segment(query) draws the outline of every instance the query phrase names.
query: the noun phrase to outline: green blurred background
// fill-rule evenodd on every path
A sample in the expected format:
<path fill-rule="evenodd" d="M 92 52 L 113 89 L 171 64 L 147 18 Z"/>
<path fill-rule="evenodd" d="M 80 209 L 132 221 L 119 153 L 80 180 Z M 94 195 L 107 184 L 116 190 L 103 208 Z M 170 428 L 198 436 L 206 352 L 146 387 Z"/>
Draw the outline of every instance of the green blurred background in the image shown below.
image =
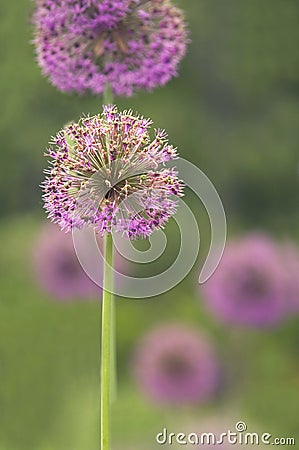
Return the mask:
<path fill-rule="evenodd" d="M 39 186 L 45 162 L 43 154 L 50 136 L 68 121 L 78 118 L 82 112 L 97 113 L 101 108 L 101 98 L 61 94 L 43 78 L 35 62 L 30 21 L 33 1 L 9 2 L 0 0 L 1 122 L 0 229 L 1 233 L 0 314 L 0 450 L 77 450 L 97 448 L 99 385 L 100 305 L 94 302 L 63 304 L 54 301 L 36 287 L 30 258 L 36 237 L 45 218 Z M 166 128 L 182 156 L 199 166 L 210 178 L 221 195 L 227 215 L 230 237 L 260 228 L 278 238 L 288 237 L 299 244 L 298 216 L 299 72 L 299 0 L 193 0 L 177 2 L 185 9 L 191 32 L 192 43 L 180 69 L 180 76 L 151 94 L 141 93 L 130 99 L 119 99 L 118 106 L 133 109 L 152 118 L 157 126 Z M 209 417 L 231 417 L 231 427 L 238 420 L 245 420 L 256 428 L 281 436 L 299 437 L 298 411 L 299 397 L 299 318 L 295 317 L 271 331 L 234 330 L 220 325 L 206 313 L 196 293 L 195 276 L 199 266 L 179 286 L 158 298 L 142 301 L 117 299 L 117 330 L 119 382 L 119 396 L 113 410 L 114 449 L 126 450 L 158 448 L 153 437 L 164 425 L 175 431 L 193 428 Z M 177 408 L 157 407 L 140 394 L 130 374 L 130 358 L 139 337 L 158 323 L 172 320 L 192 324 L 210 335 L 225 369 L 228 383 L 219 396 L 205 406 Z M 202 229 L 203 255 L 209 243 L 208 220 L 202 208 L 188 192 L 186 199 L 196 212 Z M 176 240 L 175 225 L 168 224 L 169 239 Z"/>

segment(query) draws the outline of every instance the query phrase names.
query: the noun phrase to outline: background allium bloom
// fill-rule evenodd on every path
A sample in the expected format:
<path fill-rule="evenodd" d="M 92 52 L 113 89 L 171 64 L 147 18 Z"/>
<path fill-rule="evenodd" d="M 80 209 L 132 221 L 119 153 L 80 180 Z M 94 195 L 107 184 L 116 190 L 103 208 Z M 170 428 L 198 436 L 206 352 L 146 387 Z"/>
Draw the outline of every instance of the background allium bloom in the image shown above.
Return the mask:
<path fill-rule="evenodd" d="M 288 282 L 286 277 L 285 264 L 279 247 L 267 237 L 262 235 L 250 235 L 242 239 L 229 243 L 225 249 L 224 256 L 214 275 L 203 286 L 203 291 L 208 308 L 214 315 L 225 322 L 256 327 L 274 325 L 282 319 L 289 309 L 289 301 L 287 297 Z"/>
<path fill-rule="evenodd" d="M 169 0 L 113 0 L 38 0 L 34 17 L 35 31 L 35 41 L 38 61 L 44 73 L 58 89 L 69 92 L 73 91 L 82 92 L 89 90 L 96 94 L 103 92 L 107 83 L 111 85 L 113 92 L 117 95 L 132 95 L 133 91 L 142 88 L 150 90 L 159 85 L 163 85 L 176 75 L 178 65 L 186 50 L 187 34 L 181 11 L 172 5 Z"/>
<path fill-rule="evenodd" d="M 169 169 L 162 164 L 176 157 L 176 151 L 167 141 L 167 134 L 161 130 L 155 130 L 153 140 L 148 132 L 152 121 L 133 115 L 130 111 L 118 112 L 115 106 L 104 107 L 104 112 L 98 115 L 81 119 L 78 123 L 73 123 L 62 130 L 54 137 L 48 153 L 53 159 L 44 184 L 44 196 L 45 206 L 51 220 L 57 223 L 64 229 L 69 230 L 73 227 L 81 228 L 87 224 L 92 225 L 97 233 L 111 232 L 113 228 L 131 238 L 148 236 L 154 230 L 164 225 L 176 209 L 177 197 L 182 195 L 182 184 L 173 168 Z"/>
<path fill-rule="evenodd" d="M 33 251 L 34 255 L 34 267 L 37 281 L 43 290 L 57 299 L 68 300 L 83 298 L 99 297 L 101 290 L 87 275 L 84 271 L 79 262 L 75 251 L 71 234 L 67 235 L 60 230 L 59 227 L 52 224 L 46 224 L 42 229 L 37 241 L 35 242 Z"/>
<path fill-rule="evenodd" d="M 179 324 L 168 324 L 157 328 L 148 333 L 141 341 L 136 351 L 133 368 L 134 375 L 143 391 L 155 401 L 173 403 L 194 403 L 206 401 L 214 393 L 218 386 L 219 370 L 213 349 L 209 342 L 194 330 Z"/>

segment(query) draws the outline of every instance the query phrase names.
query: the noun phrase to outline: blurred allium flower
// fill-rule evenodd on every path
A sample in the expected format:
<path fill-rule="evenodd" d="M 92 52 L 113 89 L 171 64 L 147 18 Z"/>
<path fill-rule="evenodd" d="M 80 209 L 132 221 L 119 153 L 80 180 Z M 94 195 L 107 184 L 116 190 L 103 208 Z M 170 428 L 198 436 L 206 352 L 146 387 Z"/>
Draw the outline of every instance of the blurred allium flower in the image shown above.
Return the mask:
<path fill-rule="evenodd" d="M 49 218 L 60 225 L 62 229 L 80 228 L 90 223 L 98 233 L 111 232 L 112 228 L 125 234 L 130 238 L 149 235 L 153 230 L 163 226 L 175 211 L 178 197 L 182 195 L 182 185 L 175 170 L 163 167 L 163 163 L 176 158 L 176 151 L 167 141 L 167 134 L 161 130 L 155 130 L 153 141 L 148 131 L 152 121 L 134 115 L 129 111 L 119 112 L 115 106 L 104 107 L 103 113 L 92 117 L 87 117 L 62 129 L 52 140 L 48 153 L 53 159 L 44 184 L 44 194 L 45 208 L 49 214 Z"/>
<path fill-rule="evenodd" d="M 177 404 L 182 403 L 194 403 L 206 401 L 217 389 L 219 378 L 219 369 L 213 349 L 210 343 L 194 330 L 182 325 L 171 324 L 158 327 L 145 336 L 138 346 L 133 363 L 133 371 L 137 381 L 144 392 L 155 401 Z"/>
<path fill-rule="evenodd" d="M 58 227 L 52 224 L 46 224 L 42 229 L 40 234 L 34 245 L 33 253 L 34 261 L 34 268 L 37 281 L 43 290 L 57 299 L 66 300 L 85 298 L 99 297 L 101 290 L 87 275 L 84 271 L 79 262 L 75 251 L 71 234 L 67 235 L 61 231 Z"/>
<path fill-rule="evenodd" d="M 38 0 L 34 17 L 35 31 L 35 40 L 38 62 L 44 73 L 59 90 L 70 92 L 74 91 L 82 93 L 87 90 L 97 94 L 103 92 L 108 82 L 116 95 L 132 95 L 133 91 L 142 88 L 150 90 L 159 85 L 163 85 L 177 74 L 177 67 L 186 50 L 187 34 L 182 12 L 171 4 L 169 0 L 62 0 Z"/>
<path fill-rule="evenodd" d="M 247 236 L 243 239 L 232 242 L 227 245 L 223 258 L 216 272 L 206 283 L 203 287 L 206 303 L 210 311 L 222 321 L 241 325 L 257 327 L 270 326 L 274 325 L 284 318 L 290 307 L 289 296 L 289 282 L 286 276 L 285 263 L 280 247 L 266 236 L 256 234 Z"/>
<path fill-rule="evenodd" d="M 288 293 L 287 295 L 289 307 L 291 313 L 299 313 L 299 255 L 298 248 L 289 242 L 282 246 L 281 259 L 286 270 L 287 282 L 287 287 Z"/>

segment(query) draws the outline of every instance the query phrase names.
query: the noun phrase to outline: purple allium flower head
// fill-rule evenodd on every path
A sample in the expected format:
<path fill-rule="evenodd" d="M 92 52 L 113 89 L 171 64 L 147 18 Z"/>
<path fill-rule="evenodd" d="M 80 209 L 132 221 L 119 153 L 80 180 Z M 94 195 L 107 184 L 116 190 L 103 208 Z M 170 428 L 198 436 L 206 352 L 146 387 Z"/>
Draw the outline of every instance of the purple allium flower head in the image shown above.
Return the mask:
<path fill-rule="evenodd" d="M 175 404 L 184 403 L 198 403 L 206 401 L 217 389 L 219 378 L 219 369 L 212 345 L 196 331 L 189 327 L 178 324 L 167 324 L 152 330 L 142 339 L 137 348 L 133 364 L 133 371 L 137 381 L 144 392 L 155 401 Z"/>
<path fill-rule="evenodd" d="M 33 254 L 35 275 L 38 283 L 45 292 L 57 299 L 67 301 L 75 299 L 99 297 L 101 290 L 87 275 L 79 263 L 74 247 L 71 234 L 67 235 L 60 230 L 59 227 L 52 224 L 45 224 L 34 245 Z"/>
<path fill-rule="evenodd" d="M 92 225 L 97 233 L 112 232 L 112 229 L 122 232 L 129 238 L 146 237 L 154 230 L 163 226 L 175 211 L 178 197 L 182 195 L 182 182 L 178 179 L 176 169 L 164 167 L 164 163 L 176 157 L 176 150 L 168 143 L 165 131 L 155 129 L 153 139 L 150 135 L 151 121 L 134 115 L 129 111 L 119 112 L 115 106 L 104 107 L 103 113 L 95 116 L 82 118 L 79 122 L 68 125 L 53 138 L 47 154 L 52 158 L 50 170 L 45 171 L 48 175 L 44 183 L 44 195 L 45 207 L 51 220 L 67 231 L 74 227 L 81 228 L 85 225 Z"/>
<path fill-rule="evenodd" d="M 129 96 L 136 90 L 143 88 L 150 90 L 157 86 L 166 84 L 177 72 L 178 65 L 186 50 L 187 34 L 182 12 L 167 0 L 79 0 L 38 0 L 34 17 L 35 31 L 35 43 L 38 62 L 44 73 L 59 90 L 83 93 L 88 90 L 96 94 L 103 92 L 108 83 L 115 94 Z"/>
<path fill-rule="evenodd" d="M 287 285 L 285 265 L 278 245 L 265 235 L 257 234 L 251 234 L 242 239 L 231 242 L 227 246 L 222 260 L 214 275 L 203 285 L 203 291 L 208 309 L 217 317 L 224 322 L 253 327 L 263 327 L 275 325 L 284 318 L 289 309 L 289 302 L 287 298 Z"/>

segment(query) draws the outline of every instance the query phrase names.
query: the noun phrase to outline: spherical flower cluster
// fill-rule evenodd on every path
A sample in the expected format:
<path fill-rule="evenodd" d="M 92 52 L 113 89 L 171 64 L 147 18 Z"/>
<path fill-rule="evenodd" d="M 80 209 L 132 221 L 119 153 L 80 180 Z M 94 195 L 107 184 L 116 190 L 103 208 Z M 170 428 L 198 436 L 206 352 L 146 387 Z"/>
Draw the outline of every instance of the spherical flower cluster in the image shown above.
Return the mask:
<path fill-rule="evenodd" d="M 35 34 L 35 43 L 38 62 L 43 72 L 57 88 L 63 91 L 83 93 L 88 90 L 95 94 L 102 93 L 108 83 L 116 95 L 131 96 L 135 90 L 143 88 L 150 90 L 157 86 L 166 84 L 177 72 L 178 65 L 186 50 L 187 34 L 182 12 L 167 0 L 79 0 L 38 0 L 34 16 Z"/>
<path fill-rule="evenodd" d="M 37 282 L 44 291 L 55 299 L 66 301 L 77 299 L 98 298 L 101 290 L 86 274 L 78 261 L 71 235 L 67 235 L 60 230 L 59 227 L 52 224 L 46 224 L 42 229 L 34 245 L 33 254 L 34 270 Z"/>
<path fill-rule="evenodd" d="M 242 239 L 229 243 L 226 248 L 223 259 L 215 273 L 206 283 L 203 287 L 205 301 L 209 310 L 222 321 L 243 326 L 256 327 L 263 327 L 272 326 L 280 322 L 289 313 L 294 311 L 296 301 L 299 297 L 299 286 L 294 277 L 294 273 L 299 266 L 297 254 L 296 258 L 294 249 L 287 251 L 268 237 L 261 234 L 251 234 Z"/>
<path fill-rule="evenodd" d="M 290 309 L 290 313 L 299 314 L 299 256 L 298 247 L 294 246 L 292 242 L 286 242 L 282 247 L 281 255 L 281 259 L 286 270 L 287 284 L 287 294 L 288 304 Z"/>
<path fill-rule="evenodd" d="M 174 404 L 189 403 L 198 403 L 206 401 L 217 390 L 219 379 L 219 369 L 212 345 L 196 331 L 185 326 L 177 324 L 167 324 L 159 327 L 149 332 L 138 345 L 133 363 L 133 373 L 143 392 L 155 401 Z"/>
<path fill-rule="evenodd" d="M 52 158 L 50 170 L 46 170 L 47 176 L 43 184 L 45 207 L 51 220 L 67 231 L 74 227 L 81 228 L 85 225 L 92 225 L 97 233 L 119 231 L 129 238 L 146 237 L 156 229 L 162 227 L 176 210 L 177 200 L 182 194 L 183 186 L 174 168 L 165 168 L 164 163 L 176 157 L 176 149 L 169 145 L 165 131 L 155 130 L 153 140 L 150 135 L 151 121 L 134 115 L 129 111 L 119 112 L 115 106 L 104 107 L 103 113 L 95 116 L 82 118 L 79 122 L 68 125 L 53 138 L 47 154 Z"/>

